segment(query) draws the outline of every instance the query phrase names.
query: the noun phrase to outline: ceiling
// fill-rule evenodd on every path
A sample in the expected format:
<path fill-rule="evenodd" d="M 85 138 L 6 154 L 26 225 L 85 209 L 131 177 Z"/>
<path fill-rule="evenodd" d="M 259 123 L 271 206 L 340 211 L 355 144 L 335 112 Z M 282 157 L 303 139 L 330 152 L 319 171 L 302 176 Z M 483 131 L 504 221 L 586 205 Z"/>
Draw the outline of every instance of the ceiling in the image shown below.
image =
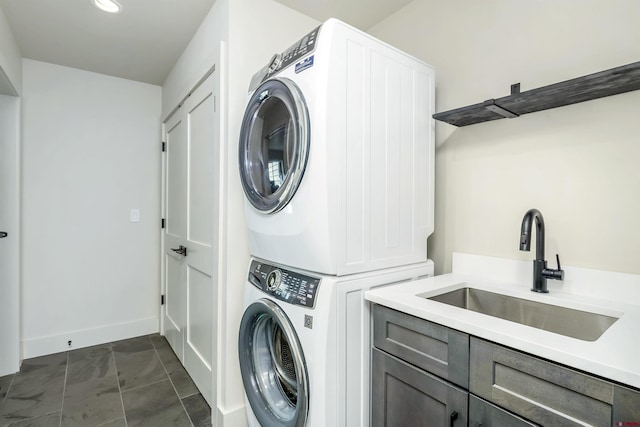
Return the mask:
<path fill-rule="evenodd" d="M 366 30 L 375 24 L 383 20 L 413 1 L 414 0 L 274 0 L 280 3 L 315 19 L 319 21 L 324 21 L 329 18 L 334 17 L 339 19 L 363 30 Z"/>
<path fill-rule="evenodd" d="M 122 13 L 113 15 L 100 11 L 88 0 L 0 0 L 0 7 L 6 16 L 19 49 L 23 57 L 36 60 L 153 84 L 161 85 L 202 22 L 215 0 L 118 0 L 123 7 Z"/>
<path fill-rule="evenodd" d="M 123 7 L 122 13 L 113 15 L 101 11 L 92 5 L 91 0 L 0 0 L 0 6 L 8 21 L 21 54 L 26 58 L 158 85 L 162 84 L 216 0 L 118 0 Z M 413 0 L 275 0 L 282 4 L 320 21 L 335 17 L 364 30 L 389 16 Z"/>

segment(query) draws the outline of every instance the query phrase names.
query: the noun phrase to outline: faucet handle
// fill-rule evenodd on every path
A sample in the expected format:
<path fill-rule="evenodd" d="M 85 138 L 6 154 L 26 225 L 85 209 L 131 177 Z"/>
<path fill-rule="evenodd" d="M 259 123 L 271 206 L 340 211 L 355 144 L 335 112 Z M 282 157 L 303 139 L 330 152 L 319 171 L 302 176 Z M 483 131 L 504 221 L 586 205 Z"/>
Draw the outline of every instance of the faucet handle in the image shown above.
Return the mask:
<path fill-rule="evenodd" d="M 559 268 L 555 269 L 546 268 L 542 270 L 542 276 L 549 279 L 562 280 L 564 280 L 564 272 L 561 268 L 561 266 L 559 258 L 559 254 L 556 254 L 557 266 Z"/>

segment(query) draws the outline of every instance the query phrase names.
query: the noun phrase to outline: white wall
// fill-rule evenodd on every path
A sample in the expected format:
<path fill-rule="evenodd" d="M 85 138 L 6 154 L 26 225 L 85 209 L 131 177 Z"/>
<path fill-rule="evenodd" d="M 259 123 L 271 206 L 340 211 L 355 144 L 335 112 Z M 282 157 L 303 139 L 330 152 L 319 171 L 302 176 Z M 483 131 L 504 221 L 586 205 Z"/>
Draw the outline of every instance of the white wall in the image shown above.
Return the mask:
<path fill-rule="evenodd" d="M 222 256 L 216 293 L 218 314 L 216 375 L 217 403 L 213 409 L 214 425 L 239 426 L 245 424 L 244 393 L 238 364 L 237 341 L 239 324 L 242 313 L 242 301 L 249 256 L 244 220 L 243 202 L 244 198 L 238 175 L 237 152 L 239 129 L 247 98 L 247 89 L 252 74 L 264 65 L 274 53 L 282 51 L 320 23 L 271 0 L 218 0 L 163 85 L 163 116 L 173 110 L 175 105 L 215 62 L 219 78 L 220 92 L 219 103 L 222 125 L 220 140 L 224 142 L 221 151 L 223 162 L 221 174 L 222 220 Z M 286 25 L 268 25 L 275 21 L 288 23 Z"/>
<path fill-rule="evenodd" d="M 22 66 L 21 55 L 13 37 L 10 27 L 1 8 L 0 9 L 0 94 L 15 95 L 19 95 L 22 90 Z"/>
<path fill-rule="evenodd" d="M 158 331 L 159 310 L 160 124 L 161 87 L 25 59 L 23 63 L 23 217 L 22 310 L 24 358 L 66 350 L 68 339 L 73 341 L 72 349 Z M 130 208 L 140 209 L 140 223 L 130 223 Z"/>
<path fill-rule="evenodd" d="M 225 65 L 220 63 L 220 43 L 226 43 L 228 39 L 228 0 L 217 0 L 203 21 L 198 30 L 173 68 L 164 83 L 162 89 L 162 118 L 165 119 L 168 115 L 211 67 L 215 64 L 219 75 L 222 70 L 219 68 Z"/>
<path fill-rule="evenodd" d="M 436 262 L 436 273 L 451 271 L 451 251 L 521 259 L 533 259 L 534 254 L 518 251 L 520 220 L 528 208 L 536 207 L 543 213 L 546 225 L 546 257 L 553 266 L 556 252 L 567 265 L 640 274 L 640 228 L 638 224 L 640 176 L 638 161 L 640 157 L 640 91 L 566 107 L 462 128 L 437 124 L 435 232 L 429 240 L 429 256 Z M 511 83 L 521 82 L 523 91 L 640 60 L 640 2 L 633 0 L 580 0 L 521 2 L 506 0 L 453 0 L 445 2 L 433 0 L 416 0 L 397 13 L 369 30 L 373 34 L 436 67 L 436 111 L 442 111 L 508 95 Z"/>

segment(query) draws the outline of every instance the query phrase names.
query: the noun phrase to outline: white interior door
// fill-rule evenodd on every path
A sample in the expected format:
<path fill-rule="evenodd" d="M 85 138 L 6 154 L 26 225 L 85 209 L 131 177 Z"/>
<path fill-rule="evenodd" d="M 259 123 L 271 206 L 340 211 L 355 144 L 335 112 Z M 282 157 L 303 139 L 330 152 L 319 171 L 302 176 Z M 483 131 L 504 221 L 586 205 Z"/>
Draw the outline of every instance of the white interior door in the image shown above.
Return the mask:
<path fill-rule="evenodd" d="M 186 118 L 178 114 L 174 114 L 165 124 L 165 140 L 167 145 L 165 159 L 165 224 L 163 244 L 164 253 L 165 283 L 164 291 L 165 299 L 165 306 L 163 316 L 164 333 L 168 341 L 181 361 L 184 357 L 184 334 L 186 327 L 186 279 L 185 257 L 172 249 L 178 248 L 186 243 L 187 163 L 187 139 Z"/>
<path fill-rule="evenodd" d="M 165 336 L 207 401 L 212 405 L 212 392 L 213 338 L 215 316 L 214 293 L 217 276 L 218 241 L 217 228 L 217 205 L 219 193 L 219 183 L 215 178 L 219 163 L 219 153 L 215 125 L 219 121 L 216 116 L 213 88 L 214 76 L 210 75 L 187 99 L 165 124 L 166 155 L 165 160 L 165 214 L 166 222 L 163 242 L 164 248 L 165 308 L 163 314 L 163 325 Z"/>
<path fill-rule="evenodd" d="M 19 296 L 19 255 L 20 251 L 19 230 L 19 167 L 20 161 L 19 152 L 19 98 L 11 96 L 0 95 L 0 233 L 0 290 L 0 376 L 16 372 L 19 368 L 20 359 L 19 312 L 20 303 Z"/>

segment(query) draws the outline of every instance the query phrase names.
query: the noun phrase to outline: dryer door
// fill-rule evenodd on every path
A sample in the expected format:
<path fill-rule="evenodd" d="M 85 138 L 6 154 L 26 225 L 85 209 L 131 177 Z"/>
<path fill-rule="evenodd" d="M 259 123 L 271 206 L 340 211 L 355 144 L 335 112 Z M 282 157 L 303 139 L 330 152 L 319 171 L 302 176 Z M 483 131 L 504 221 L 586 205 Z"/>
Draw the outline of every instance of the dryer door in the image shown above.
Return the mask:
<path fill-rule="evenodd" d="M 305 425 L 309 408 L 308 377 L 305 360 L 300 343 L 293 327 L 287 316 L 277 304 L 267 299 L 259 299 L 245 310 L 240 326 L 239 345 L 240 367 L 245 391 L 254 415 L 262 427 L 301 427 Z"/>
<path fill-rule="evenodd" d="M 250 99 L 244 115 L 240 134 L 239 155 L 240 176 L 244 191 L 249 201 L 255 208 L 264 213 L 278 212 L 291 200 L 300 184 L 306 164 L 309 148 L 309 117 L 304 97 L 295 83 L 286 78 L 266 80 L 257 88 Z"/>

